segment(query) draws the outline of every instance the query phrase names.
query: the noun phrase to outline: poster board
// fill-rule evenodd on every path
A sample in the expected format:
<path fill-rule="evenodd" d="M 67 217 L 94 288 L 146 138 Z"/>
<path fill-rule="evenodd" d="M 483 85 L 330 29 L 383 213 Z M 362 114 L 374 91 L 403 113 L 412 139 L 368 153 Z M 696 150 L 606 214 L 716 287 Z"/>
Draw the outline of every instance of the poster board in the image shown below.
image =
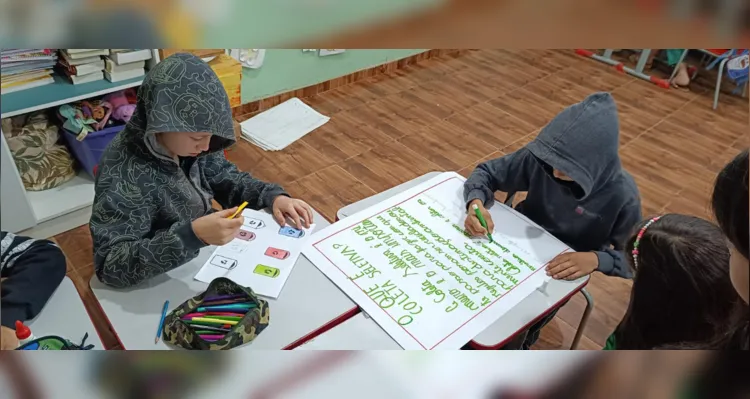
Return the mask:
<path fill-rule="evenodd" d="M 313 235 L 303 249 L 303 253 L 330 279 L 364 310 L 395 340 L 405 349 L 427 350 L 438 349 L 458 349 L 548 280 L 543 268 L 554 257 L 571 249 L 525 217 L 507 206 L 496 202 L 489 210 L 495 223 L 494 242 L 490 243 L 485 239 L 470 239 L 464 234 L 465 206 L 463 199 L 464 177 L 449 171 L 332 225 Z"/>

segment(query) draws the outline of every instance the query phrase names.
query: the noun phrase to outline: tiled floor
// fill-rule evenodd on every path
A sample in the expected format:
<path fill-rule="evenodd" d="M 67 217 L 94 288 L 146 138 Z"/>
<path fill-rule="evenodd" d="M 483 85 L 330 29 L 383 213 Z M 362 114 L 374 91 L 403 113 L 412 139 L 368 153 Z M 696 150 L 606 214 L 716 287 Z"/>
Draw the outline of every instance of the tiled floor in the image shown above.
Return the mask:
<path fill-rule="evenodd" d="M 716 172 L 748 143 L 748 100 L 723 95 L 718 111 L 711 110 L 711 96 L 706 88 L 697 87 L 690 90 L 665 90 L 564 50 L 484 50 L 471 52 L 456 59 L 432 60 L 335 90 L 305 101 L 332 119 L 329 123 L 280 152 L 265 152 L 243 141 L 228 154 L 239 167 L 262 179 L 281 183 L 292 195 L 305 199 L 331 221 L 339 208 L 433 170 L 455 170 L 467 176 L 479 161 L 510 153 L 528 142 L 558 111 L 596 91 L 611 91 L 618 104 L 621 126 L 621 155 L 624 166 L 635 178 L 642 194 L 644 215 L 667 212 L 689 213 L 710 219 L 707 200 Z M 587 288 L 597 303 L 579 347 L 593 349 L 600 348 L 625 312 L 629 294 L 629 281 L 595 274 Z M 92 313 L 99 312 L 85 282 L 92 277 L 91 239 L 86 226 L 54 237 L 69 257 L 69 272 Z M 538 349 L 568 348 L 584 306 L 583 298 L 575 296 L 543 332 Z M 107 324 L 98 319 L 96 325 L 105 329 Z"/>

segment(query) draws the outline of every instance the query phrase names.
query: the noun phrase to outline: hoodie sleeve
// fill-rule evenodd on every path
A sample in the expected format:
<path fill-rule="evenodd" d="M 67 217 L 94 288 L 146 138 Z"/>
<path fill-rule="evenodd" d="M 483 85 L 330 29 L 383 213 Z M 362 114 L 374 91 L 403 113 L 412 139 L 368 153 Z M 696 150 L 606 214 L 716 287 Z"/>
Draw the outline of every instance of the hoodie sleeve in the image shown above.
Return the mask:
<path fill-rule="evenodd" d="M 207 156 L 203 168 L 204 174 L 214 193 L 216 201 L 225 209 L 240 205 L 243 201 L 247 201 L 250 207 L 257 210 L 272 206 L 274 199 L 280 195 L 290 196 L 278 185 L 264 182 L 254 178 L 248 173 L 240 171 L 236 166 L 225 158 L 224 153 L 220 151 Z"/>
<path fill-rule="evenodd" d="M 90 225 L 94 250 L 94 263 L 97 277 L 105 284 L 117 288 L 127 288 L 158 275 L 165 273 L 188 262 L 197 256 L 199 250 L 206 245 L 195 235 L 190 221 L 175 224 L 167 228 L 151 233 L 152 221 L 157 212 L 149 198 L 149 193 L 143 193 L 140 187 L 124 181 L 114 183 L 98 181 Z"/>
<path fill-rule="evenodd" d="M 464 197 L 466 204 L 476 199 L 481 199 L 485 207 L 489 207 L 494 203 L 494 191 L 510 192 L 527 191 L 532 170 L 537 166 L 536 160 L 527 149 L 523 148 L 509 155 L 479 164 L 464 184 Z"/>
<path fill-rule="evenodd" d="M 2 247 L 0 255 L 0 275 L 3 279 L 0 312 L 2 326 L 14 329 L 16 320 L 24 322 L 32 319 L 38 315 L 63 279 L 66 273 L 66 259 L 61 249 L 51 241 L 19 236 L 10 233 L 2 232 Z"/>
<path fill-rule="evenodd" d="M 608 247 L 596 252 L 599 262 L 598 271 L 610 276 L 616 276 L 624 278 L 632 278 L 632 272 L 624 254 L 625 244 L 626 240 L 631 236 L 633 228 L 642 218 L 640 201 L 637 199 L 622 208 L 619 214 L 609 240 L 612 248 Z"/>

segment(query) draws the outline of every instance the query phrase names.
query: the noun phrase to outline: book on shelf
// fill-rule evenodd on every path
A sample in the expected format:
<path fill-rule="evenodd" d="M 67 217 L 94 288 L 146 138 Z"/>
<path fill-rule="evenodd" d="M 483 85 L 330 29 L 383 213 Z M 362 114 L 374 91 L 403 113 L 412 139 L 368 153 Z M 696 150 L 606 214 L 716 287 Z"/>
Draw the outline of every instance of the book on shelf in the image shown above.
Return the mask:
<path fill-rule="evenodd" d="M 99 51 L 103 49 L 63 49 L 70 54 L 74 54 L 90 52 Z"/>
<path fill-rule="evenodd" d="M 98 61 L 84 64 L 76 65 L 69 65 L 65 60 L 61 59 L 59 63 L 60 69 L 64 70 L 66 74 L 77 76 L 81 76 L 90 74 L 100 72 L 104 69 L 104 61 L 100 59 Z"/>
<path fill-rule="evenodd" d="M 3 82 L 0 88 L 0 94 L 7 94 L 20 91 L 42 86 L 54 83 L 54 79 L 51 75 L 46 75 L 37 78 L 23 81 L 11 82 L 7 83 Z"/>
<path fill-rule="evenodd" d="M 145 75 L 145 70 L 146 69 L 142 68 L 135 69 L 121 72 L 114 72 L 104 71 L 104 76 L 105 74 L 106 79 L 113 83 L 116 83 L 121 81 L 130 79 Z"/>
<path fill-rule="evenodd" d="M 51 76 L 51 70 L 47 69 L 42 69 L 40 70 L 33 70 L 20 73 L 12 74 L 8 75 L 4 74 L 2 76 L 2 84 L 11 83 L 30 80 L 39 78 L 47 76 Z"/>
<path fill-rule="evenodd" d="M 70 56 L 65 50 L 61 50 L 60 53 L 61 57 L 59 58 L 64 61 L 66 65 L 70 65 L 74 66 L 96 62 L 101 61 L 101 57 L 99 55 L 75 59 Z"/>
<path fill-rule="evenodd" d="M 79 51 L 74 48 L 72 53 L 69 48 L 62 51 L 67 54 L 69 59 L 75 60 L 94 57 L 104 56 L 109 55 L 109 49 L 95 49 L 91 50 L 87 49 L 83 51 Z"/>
<path fill-rule="evenodd" d="M 105 63 L 105 70 L 111 73 L 116 73 L 145 68 L 145 61 L 140 61 L 119 65 L 109 57 L 105 57 L 104 61 Z"/>
<path fill-rule="evenodd" d="M 110 55 L 110 57 L 117 65 L 121 65 L 134 62 L 145 61 L 151 59 L 152 54 L 150 49 L 137 49 L 139 50 L 134 50 L 119 52 Z"/>
<path fill-rule="evenodd" d="M 1 93 L 4 94 L 20 91 L 53 83 L 52 71 L 57 59 L 57 52 L 52 49 L 5 49 L 0 52 L 2 59 L 2 63 L 0 66 L 0 85 Z"/>
<path fill-rule="evenodd" d="M 70 75 L 65 72 L 65 76 L 70 80 L 72 84 L 76 85 L 80 84 L 93 82 L 102 80 L 104 79 L 103 72 L 99 70 L 99 72 L 89 74 L 81 76 Z"/>
<path fill-rule="evenodd" d="M 7 49 L 1 51 L 0 58 L 3 64 L 30 61 L 53 60 L 57 58 L 56 52 L 52 49 Z"/>

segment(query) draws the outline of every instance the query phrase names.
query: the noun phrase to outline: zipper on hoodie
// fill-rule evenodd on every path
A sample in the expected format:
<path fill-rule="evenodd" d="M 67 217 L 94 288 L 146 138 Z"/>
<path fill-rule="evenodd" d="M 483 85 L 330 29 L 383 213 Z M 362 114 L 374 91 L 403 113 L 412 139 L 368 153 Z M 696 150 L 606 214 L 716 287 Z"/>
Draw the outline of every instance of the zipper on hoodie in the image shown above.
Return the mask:
<path fill-rule="evenodd" d="M 204 210 L 203 214 L 206 215 L 209 208 L 206 200 L 199 188 L 195 184 L 190 175 L 193 169 L 198 161 L 197 157 L 194 163 L 190 167 L 187 174 L 184 173 L 182 166 L 178 164 L 178 168 L 182 174 L 188 181 L 190 185 L 195 191 L 201 200 L 201 201 L 204 206 Z"/>

